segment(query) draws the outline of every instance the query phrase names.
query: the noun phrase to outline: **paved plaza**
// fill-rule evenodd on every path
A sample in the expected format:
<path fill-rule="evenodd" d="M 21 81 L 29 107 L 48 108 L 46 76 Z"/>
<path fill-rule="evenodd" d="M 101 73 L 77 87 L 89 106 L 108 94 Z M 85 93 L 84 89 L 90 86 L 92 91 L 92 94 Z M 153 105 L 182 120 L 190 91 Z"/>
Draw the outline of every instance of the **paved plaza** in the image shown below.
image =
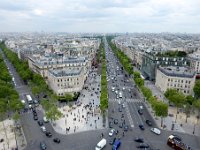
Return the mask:
<path fill-rule="evenodd" d="M 100 104 L 100 91 L 101 87 L 100 86 L 101 76 L 97 74 L 97 72 L 96 71 L 92 71 L 88 76 L 88 77 L 84 86 L 84 89 L 82 90 L 77 102 L 74 102 L 71 107 L 68 105 L 66 105 L 60 108 L 61 112 L 63 113 L 63 117 L 55 122 L 54 129 L 59 133 L 64 134 L 68 134 L 75 133 L 83 131 L 99 129 L 103 129 L 103 121 L 99 106 Z"/>

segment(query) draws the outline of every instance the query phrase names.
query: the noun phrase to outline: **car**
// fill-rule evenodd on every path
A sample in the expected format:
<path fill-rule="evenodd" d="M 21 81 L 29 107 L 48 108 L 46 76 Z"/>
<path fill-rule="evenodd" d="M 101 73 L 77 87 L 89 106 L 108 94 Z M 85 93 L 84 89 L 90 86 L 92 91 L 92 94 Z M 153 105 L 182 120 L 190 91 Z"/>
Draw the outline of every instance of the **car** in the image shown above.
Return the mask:
<path fill-rule="evenodd" d="M 110 145 L 113 145 L 116 139 L 115 137 L 113 140 L 112 138 L 109 142 Z"/>
<path fill-rule="evenodd" d="M 161 131 L 157 128 L 151 128 L 151 131 L 156 134 L 159 135 L 161 134 Z"/>
<path fill-rule="evenodd" d="M 35 111 L 33 111 L 33 116 L 37 116 L 37 112 Z"/>
<path fill-rule="evenodd" d="M 139 127 L 141 130 L 145 130 L 144 125 L 140 124 Z"/>
<path fill-rule="evenodd" d="M 134 139 L 135 142 L 142 143 L 145 141 L 143 140 L 145 139 L 141 138 L 138 137 Z"/>
<path fill-rule="evenodd" d="M 118 124 L 118 119 L 114 119 L 114 124 Z"/>
<path fill-rule="evenodd" d="M 150 120 L 146 120 L 146 124 L 149 126 L 152 126 L 152 122 Z"/>
<path fill-rule="evenodd" d="M 38 123 L 39 126 L 43 126 L 44 124 L 42 120 L 39 120 Z"/>
<path fill-rule="evenodd" d="M 149 145 L 145 143 L 141 143 L 141 144 L 136 147 L 138 148 L 149 148 Z"/>
<path fill-rule="evenodd" d="M 109 128 L 113 128 L 113 123 L 111 122 L 109 122 Z"/>
<path fill-rule="evenodd" d="M 46 144 L 44 143 L 46 142 L 40 142 L 40 146 L 41 150 L 46 150 L 47 148 Z"/>
<path fill-rule="evenodd" d="M 124 131 L 126 131 L 127 132 L 129 128 L 128 125 L 125 125 L 124 127 Z"/>
<path fill-rule="evenodd" d="M 47 137 L 52 137 L 52 136 L 51 132 L 47 131 L 46 134 Z"/>
<path fill-rule="evenodd" d="M 115 134 L 115 129 L 111 129 L 109 133 L 109 136 L 113 136 L 114 132 Z"/>
<path fill-rule="evenodd" d="M 45 126 L 41 126 L 42 133 L 43 131 L 45 134 L 46 130 L 46 127 Z"/>
<path fill-rule="evenodd" d="M 59 138 L 55 138 L 52 140 L 56 143 L 60 143 L 60 139 Z"/>
<path fill-rule="evenodd" d="M 143 113 L 141 109 L 139 109 L 138 112 L 141 116 Z"/>
<path fill-rule="evenodd" d="M 33 118 L 34 120 L 38 120 L 38 116 L 36 115 L 34 115 Z"/>
<path fill-rule="evenodd" d="M 171 134 L 175 137 L 173 138 L 176 139 L 178 141 L 182 141 L 182 138 L 180 136 L 173 134 Z"/>

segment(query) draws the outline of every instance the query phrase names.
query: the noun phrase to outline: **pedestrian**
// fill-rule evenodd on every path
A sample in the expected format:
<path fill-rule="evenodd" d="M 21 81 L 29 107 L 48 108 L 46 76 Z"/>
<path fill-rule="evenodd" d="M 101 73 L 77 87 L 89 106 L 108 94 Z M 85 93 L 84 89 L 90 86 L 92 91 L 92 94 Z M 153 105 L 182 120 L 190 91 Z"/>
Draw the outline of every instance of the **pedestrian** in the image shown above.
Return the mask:
<path fill-rule="evenodd" d="M 123 138 L 124 136 L 124 131 L 123 133 Z"/>

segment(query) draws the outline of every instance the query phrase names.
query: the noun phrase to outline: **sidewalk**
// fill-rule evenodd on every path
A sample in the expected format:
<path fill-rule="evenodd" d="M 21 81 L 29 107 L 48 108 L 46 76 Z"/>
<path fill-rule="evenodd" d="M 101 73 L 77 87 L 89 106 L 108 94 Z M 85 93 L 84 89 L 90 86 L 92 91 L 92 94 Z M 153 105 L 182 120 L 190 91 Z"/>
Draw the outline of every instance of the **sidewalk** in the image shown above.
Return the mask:
<path fill-rule="evenodd" d="M 18 149 L 21 150 L 25 149 L 26 143 L 23 133 L 22 128 L 18 127 L 20 128 L 15 128 L 15 131 L 14 128 L 14 124 L 13 120 L 5 119 L 7 120 L 5 120 L 1 122 L 0 123 L 0 150 L 15 150 L 15 149 L 18 145 Z M 16 145 L 17 143 L 17 146 Z"/>
<path fill-rule="evenodd" d="M 194 135 L 200 136 L 200 126 L 199 122 L 197 125 L 197 120 L 195 116 L 196 116 L 195 114 L 191 114 L 189 118 L 187 120 L 187 124 L 186 121 L 186 117 L 185 113 L 181 112 L 177 115 L 177 119 L 175 123 L 176 113 L 176 107 L 170 107 L 169 105 L 168 114 L 169 114 L 165 119 L 164 117 L 163 123 L 166 127 L 162 129 L 168 130 L 172 130 L 172 124 L 174 124 L 174 128 L 173 130 L 176 131 L 191 134 L 194 132 Z M 167 103 L 168 103 L 168 101 L 165 97 L 163 93 L 150 81 L 145 81 L 145 86 L 151 89 L 153 95 L 157 97 L 161 100 Z M 155 119 L 156 123 L 157 123 L 158 127 L 162 128 L 161 125 L 161 120 L 160 118 L 156 118 L 152 112 L 153 112 L 151 108 L 148 106 L 148 108 L 152 115 Z M 147 105 L 149 104 L 145 104 Z"/>
<path fill-rule="evenodd" d="M 96 73 L 98 72 L 94 71 L 89 74 L 86 82 L 84 86 L 86 88 L 82 90 L 80 95 L 77 101 L 79 103 L 73 103 L 71 108 L 67 105 L 61 107 L 60 110 L 63 114 L 63 117 L 55 122 L 53 128 L 54 126 L 55 131 L 56 131 L 62 134 L 69 134 L 90 130 L 101 129 L 105 128 L 103 126 L 103 121 L 102 116 L 100 113 L 100 107 L 99 109 L 100 101 L 100 91 L 101 87 L 100 86 L 101 76 Z"/>

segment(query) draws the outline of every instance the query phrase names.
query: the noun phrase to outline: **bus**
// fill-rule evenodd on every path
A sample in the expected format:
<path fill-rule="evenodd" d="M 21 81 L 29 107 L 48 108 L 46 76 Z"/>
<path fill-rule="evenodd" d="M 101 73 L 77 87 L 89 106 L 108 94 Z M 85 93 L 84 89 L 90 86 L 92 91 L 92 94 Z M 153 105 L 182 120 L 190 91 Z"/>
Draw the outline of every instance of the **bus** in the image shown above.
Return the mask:
<path fill-rule="evenodd" d="M 29 104 L 32 104 L 33 102 L 33 101 L 30 95 L 26 95 L 26 97 L 28 101 Z"/>
<path fill-rule="evenodd" d="M 181 138 L 175 135 L 171 135 L 168 137 L 167 144 L 167 145 L 171 147 L 175 150 L 192 150 L 192 148 L 184 143 L 182 142 Z"/>

